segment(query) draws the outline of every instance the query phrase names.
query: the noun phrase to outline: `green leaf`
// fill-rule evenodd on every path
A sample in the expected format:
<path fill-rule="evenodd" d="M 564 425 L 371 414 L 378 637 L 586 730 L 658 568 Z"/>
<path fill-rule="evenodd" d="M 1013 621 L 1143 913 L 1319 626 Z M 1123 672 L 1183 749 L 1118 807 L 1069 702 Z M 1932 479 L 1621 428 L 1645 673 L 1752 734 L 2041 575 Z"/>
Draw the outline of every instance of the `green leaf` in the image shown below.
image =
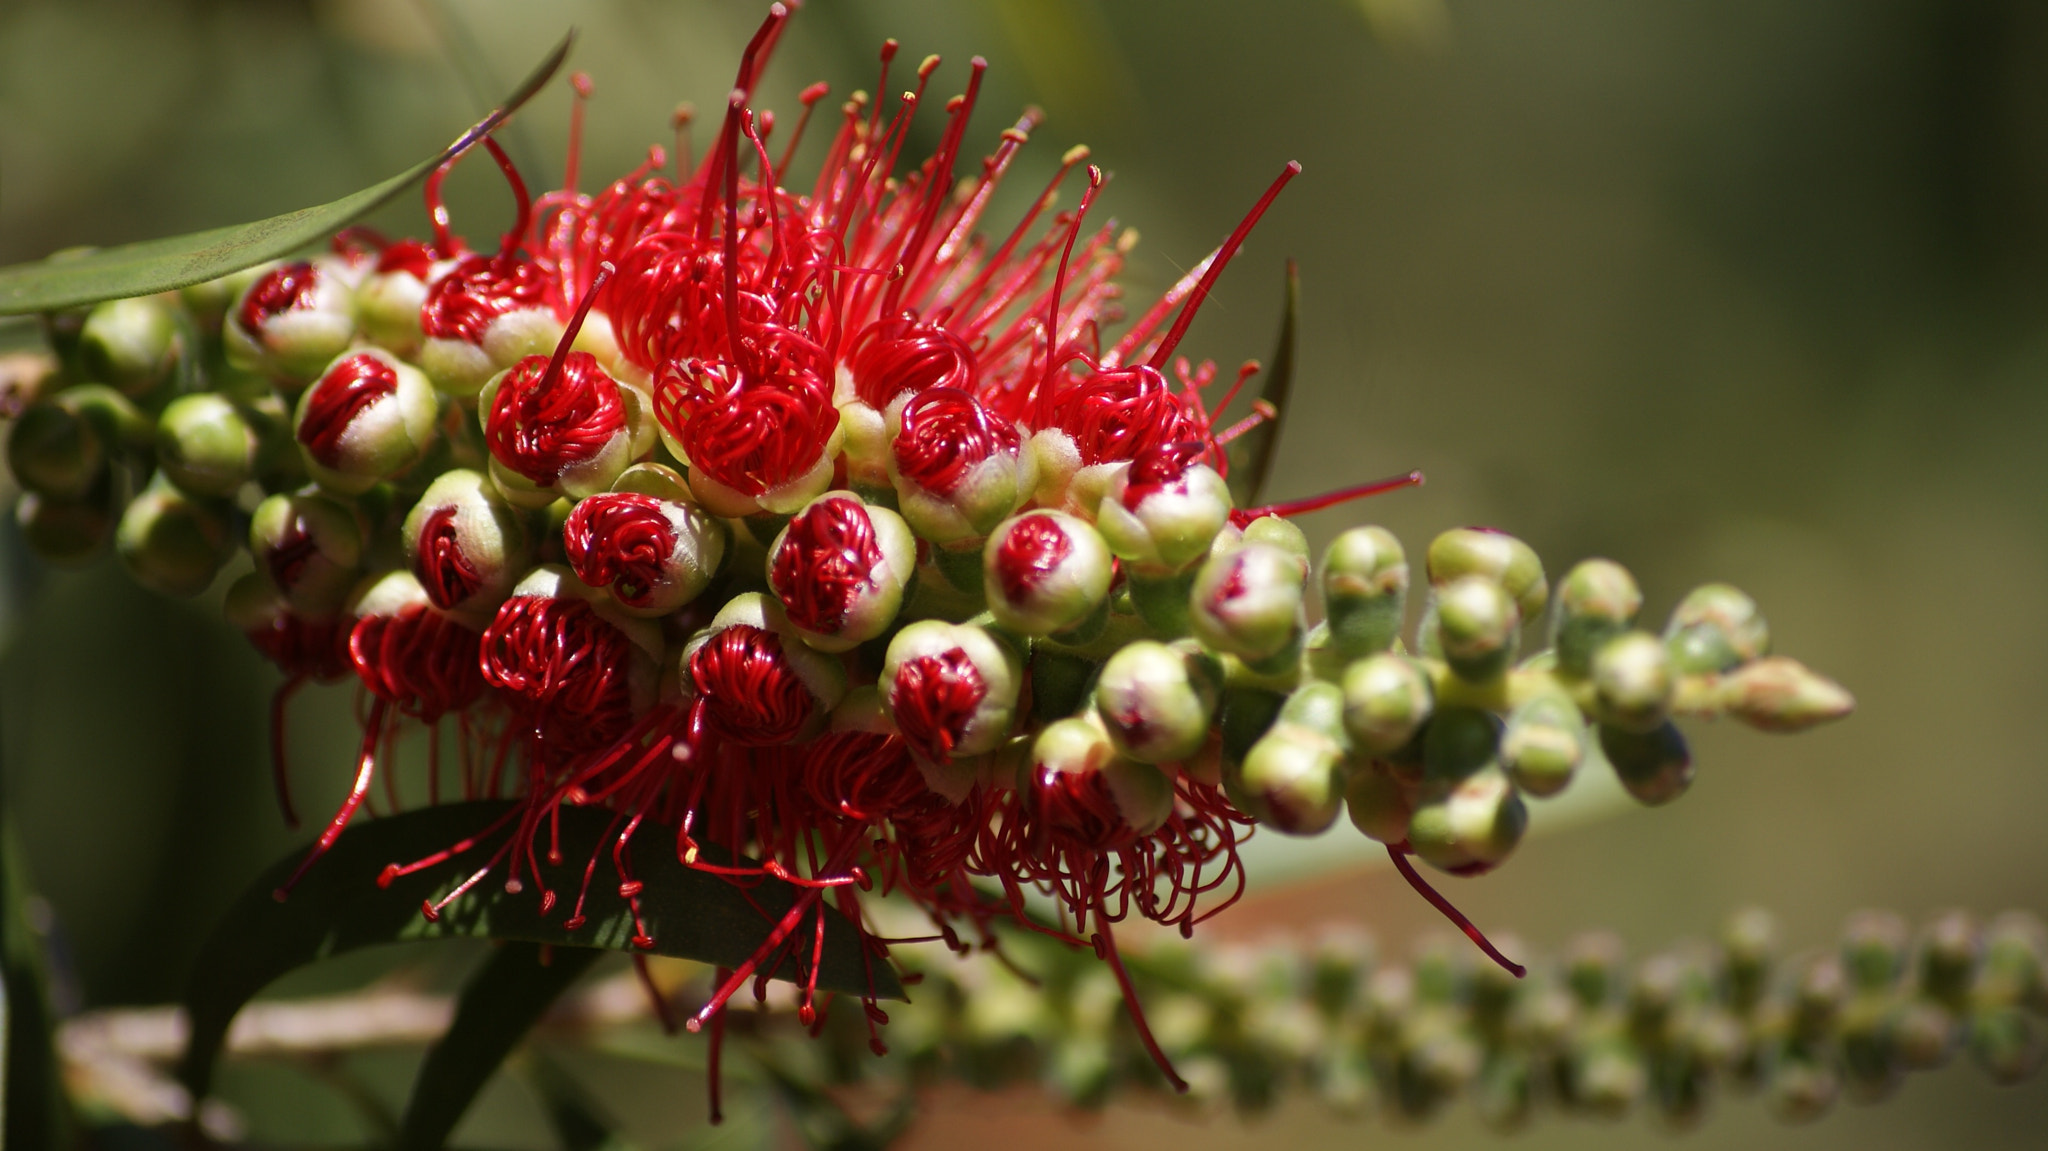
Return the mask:
<path fill-rule="evenodd" d="M 548 1007 L 603 954 L 599 950 L 578 948 L 553 948 L 529 942 L 510 942 L 494 952 L 464 986 L 449 1031 L 429 1050 L 417 1076 L 398 1132 L 398 1151 L 438 1151 L 481 1089 Z"/>
<path fill-rule="evenodd" d="M 1300 286 L 1297 264 L 1291 257 L 1287 263 L 1284 311 L 1274 353 L 1268 363 L 1261 393 L 1253 407 L 1265 413 L 1265 420 L 1239 436 L 1228 446 L 1229 471 L 1228 486 L 1234 502 L 1239 509 L 1256 506 L 1271 469 L 1296 364 Z"/>
<path fill-rule="evenodd" d="M 27 889 L 21 853 L 10 820 L 0 819 L 0 904 L 0 1041 L 0 1059 L 5 1061 L 0 1075 L 0 1143 L 9 1148 L 59 1148 L 70 1144 L 69 1124 L 53 1037 L 55 1018 L 49 1000 L 41 941 L 32 930 L 26 912 Z"/>
<path fill-rule="evenodd" d="M 298 250 L 329 235 L 385 203 L 443 163 L 474 145 L 501 125 L 551 78 L 565 59 L 575 38 L 572 30 L 501 105 L 433 157 L 392 178 L 332 202 L 257 221 L 178 236 L 89 251 L 74 256 L 0 268 L 0 315 L 40 312 L 154 293 L 207 281 Z"/>
<path fill-rule="evenodd" d="M 515 800 L 439 805 L 360 823 L 347 829 L 282 903 L 272 894 L 296 869 L 305 852 L 294 852 L 262 873 L 233 905 L 200 954 L 185 1004 L 193 1032 L 179 1075 L 197 1098 L 204 1095 L 231 1020 L 240 1007 L 274 979 L 305 964 L 361 948 L 395 942 L 464 936 L 629 951 L 636 931 L 630 903 L 620 895 L 610 856 L 614 812 L 569 806 L 560 810 L 561 864 L 546 867 L 559 902 L 548 917 L 541 914 L 539 891 L 505 892 L 503 867 L 428 920 L 421 913 L 422 902 L 440 899 L 497 852 L 511 832 L 499 831 L 448 863 L 377 884 L 387 864 L 416 861 L 479 835 L 515 806 Z M 632 841 L 631 871 L 642 884 L 640 911 L 657 953 L 735 968 L 746 961 L 800 894 L 794 885 L 771 879 L 750 880 L 746 888 L 678 861 L 673 832 L 645 824 Z M 828 906 L 817 985 L 821 989 L 901 1000 L 903 991 L 890 967 L 866 954 L 852 924 Z M 599 861 L 584 907 L 586 922 L 572 932 L 564 926 L 589 859 Z M 775 978 L 794 979 L 805 973 L 792 953 L 772 972 Z M 548 831 L 544 825 L 534 853 L 545 860 Z M 724 865 L 724 854 L 705 844 L 705 858 Z"/>

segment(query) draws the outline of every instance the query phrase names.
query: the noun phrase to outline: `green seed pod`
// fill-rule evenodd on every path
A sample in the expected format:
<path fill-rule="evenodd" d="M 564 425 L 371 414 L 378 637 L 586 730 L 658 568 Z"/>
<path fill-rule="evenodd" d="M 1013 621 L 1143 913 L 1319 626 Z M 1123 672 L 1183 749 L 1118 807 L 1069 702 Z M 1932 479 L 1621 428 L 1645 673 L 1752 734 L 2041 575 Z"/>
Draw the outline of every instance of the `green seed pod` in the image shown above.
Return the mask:
<path fill-rule="evenodd" d="M 1409 658 L 1383 651 L 1354 661 L 1345 669 L 1340 684 L 1344 699 L 1344 726 L 1358 749 L 1368 755 L 1387 755 L 1406 747 L 1429 720 L 1434 707 L 1433 688 L 1427 674 Z"/>
<path fill-rule="evenodd" d="M 211 505 L 184 494 L 160 474 L 126 508 L 116 530 L 116 548 L 125 567 L 138 583 L 163 594 L 187 598 L 204 592 L 233 553 L 233 541 L 225 517 Z"/>
<path fill-rule="evenodd" d="M 1598 728 L 1601 748 L 1623 786 L 1637 801 L 1650 806 L 1658 806 L 1676 799 L 1688 789 L 1693 779 L 1694 768 L 1686 741 L 1676 727 L 1668 722 L 1648 733 L 1625 730 L 1603 724 Z"/>
<path fill-rule="evenodd" d="M 1112 553 L 1132 566 L 1134 573 L 1155 577 L 1181 572 L 1206 556 L 1219 533 L 1228 525 L 1232 504 L 1225 480 L 1208 465 L 1189 464 L 1176 472 L 1138 469 L 1143 459 L 1116 474 L 1097 509 L 1096 525 Z"/>
<path fill-rule="evenodd" d="M 1560 670 L 1572 676 L 1590 676 L 1594 654 L 1608 641 L 1633 627 L 1642 607 L 1642 595 L 1632 574 L 1620 564 L 1599 558 L 1585 560 L 1574 566 L 1559 585 L 1551 638 Z"/>
<path fill-rule="evenodd" d="M 185 347 L 172 306 L 160 297 L 143 297 L 107 301 L 93 307 L 82 328 L 80 351 L 85 372 L 131 397 L 149 394 L 170 378 Z"/>
<path fill-rule="evenodd" d="M 1548 586 L 1540 559 L 1529 545 L 1515 537 L 1492 529 L 1469 527 L 1446 531 L 1433 540 L 1427 552 L 1426 563 L 1430 584 L 1439 588 L 1462 577 L 1479 575 L 1498 583 L 1514 602 L 1522 620 L 1532 620 L 1540 616 L 1548 600 Z"/>
<path fill-rule="evenodd" d="M 1214 651 L 1235 655 L 1257 670 L 1275 661 L 1297 657 L 1305 625 L 1303 601 L 1308 564 L 1292 552 L 1273 545 L 1249 541 L 1225 554 L 1211 556 L 1200 568 L 1190 595 L 1190 621 L 1194 635 Z"/>
<path fill-rule="evenodd" d="M 308 617 L 325 617 L 340 608 L 357 582 L 364 555 L 364 538 L 356 512 L 343 504 L 316 492 L 271 495 L 258 505 L 251 517 L 248 542 L 254 561 L 287 606 Z"/>
<path fill-rule="evenodd" d="M 164 475 L 181 488 L 198 496 L 229 497 L 255 476 L 260 446 L 258 435 L 237 406 L 218 393 L 197 393 L 178 397 L 166 407 L 158 420 L 156 434 L 157 462 Z"/>
<path fill-rule="evenodd" d="M 1121 754 L 1141 762 L 1157 764 L 1173 763 L 1193 755 L 1201 749 L 1217 707 L 1222 684 L 1220 671 L 1210 658 L 1155 641 L 1142 640 L 1126 644 L 1104 664 L 1097 687 L 1096 708 L 1110 737 Z"/>
<path fill-rule="evenodd" d="M 1384 762 L 1373 760 L 1357 766 L 1351 773 L 1344 793 L 1348 816 L 1361 833 L 1379 842 L 1392 845 L 1399 844 L 1407 839 L 1415 805 L 1415 788 L 1395 775 Z"/>
<path fill-rule="evenodd" d="M 1489 682 L 1503 675 L 1516 655 L 1521 620 L 1515 602 L 1500 584 L 1483 575 L 1463 576 L 1437 586 L 1435 602 L 1437 631 L 1444 659 L 1461 679 L 1476 683 Z"/>
<path fill-rule="evenodd" d="M 20 487 L 61 502 L 78 502 L 100 481 L 107 465 L 107 445 L 89 420 L 65 403 L 46 401 L 29 406 L 15 421 L 8 440 L 8 463 Z"/>
<path fill-rule="evenodd" d="M 1585 755 L 1589 734 L 1577 706 L 1563 693 L 1551 692 L 1536 696 L 1517 708 L 1509 720 L 1501 744 L 1501 763 L 1521 790 L 1539 797 L 1553 796 L 1568 786 Z"/>
<path fill-rule="evenodd" d="M 1770 631 L 1753 598 L 1727 584 L 1707 584 L 1693 590 L 1676 606 L 1663 634 L 1675 667 L 1682 673 L 1695 674 L 1725 672 L 1769 653 Z"/>
<path fill-rule="evenodd" d="M 1722 678 L 1720 694 L 1728 713 L 1759 729 L 1776 732 L 1795 732 L 1848 716 L 1855 709 L 1854 697 L 1838 684 L 1788 657 L 1777 656 L 1755 659 Z"/>
<path fill-rule="evenodd" d="M 1474 875 L 1493 869 L 1509 856 L 1527 829 L 1527 808 L 1507 776 L 1497 765 L 1489 765 L 1464 777 L 1446 792 L 1431 792 L 1415 810 L 1409 824 L 1408 841 L 1415 854 L 1437 868 L 1457 875 Z"/>
<path fill-rule="evenodd" d="M 20 494 L 15 506 L 15 519 L 24 539 L 37 556 L 53 564 L 70 565 L 86 562 L 98 554 L 112 534 L 115 520 L 104 502 L 90 497 L 80 500 L 59 500 L 31 491 Z"/>
<path fill-rule="evenodd" d="M 1332 645 L 1341 656 L 1354 659 L 1387 649 L 1398 637 L 1403 618 L 1410 573 L 1399 541 L 1384 528 L 1370 526 L 1351 529 L 1337 536 L 1323 555 L 1321 585 Z"/>
<path fill-rule="evenodd" d="M 1490 712 L 1470 707 L 1445 707 L 1437 710 L 1423 736 L 1424 782 L 1440 792 L 1485 769 L 1497 766 L 1501 722 Z"/>
<path fill-rule="evenodd" d="M 1646 632 L 1627 632 L 1607 642 L 1595 655 L 1592 670 L 1597 718 L 1605 725 L 1639 733 L 1652 732 L 1666 721 L 1676 684 L 1665 645 Z"/>

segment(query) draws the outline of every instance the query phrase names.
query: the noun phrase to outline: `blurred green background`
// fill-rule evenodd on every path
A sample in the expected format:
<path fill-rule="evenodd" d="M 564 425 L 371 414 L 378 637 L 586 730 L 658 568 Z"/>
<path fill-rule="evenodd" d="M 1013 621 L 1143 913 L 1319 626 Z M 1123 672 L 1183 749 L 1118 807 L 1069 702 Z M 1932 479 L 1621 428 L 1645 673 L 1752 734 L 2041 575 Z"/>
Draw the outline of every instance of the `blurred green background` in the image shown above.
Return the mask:
<path fill-rule="evenodd" d="M 937 84 L 954 91 L 975 51 L 992 63 L 971 143 L 985 149 L 1025 102 L 1050 114 L 1015 185 L 1032 189 L 1068 143 L 1086 141 L 1113 176 L 1101 208 L 1145 232 L 1127 283 L 1142 303 L 1217 242 L 1288 158 L 1306 167 L 1252 239 L 1183 348 L 1226 365 L 1269 351 L 1285 256 L 1301 259 L 1305 344 L 1272 495 L 1284 498 L 1419 466 L 1429 486 L 1303 520 L 1316 543 L 1361 518 L 1386 523 L 1417 548 L 1442 527 L 1483 522 L 1521 533 L 1554 565 L 1601 553 L 1635 568 L 1657 619 L 1692 583 L 1725 578 L 1760 598 L 1785 649 L 1846 682 L 1862 702 L 1852 722 L 1790 741 L 1713 728 L 1694 732 L 1700 779 L 1684 803 L 1542 835 L 1497 875 L 1446 885 L 1473 918 L 1547 948 L 1604 926 L 1645 950 L 1706 933 L 1738 904 L 1770 906 L 1794 947 L 1824 944 L 1854 909 L 2048 908 L 2048 795 L 2041 677 L 2048 613 L 2048 9 L 2027 0 L 1267 0 L 812 0 L 793 24 L 762 103 L 789 108 L 809 80 L 869 87 L 881 38 L 948 58 Z M 585 182 L 630 168 L 684 98 L 715 108 L 763 5 L 729 0 L 10 0 L 0 6 L 0 262 L 250 219 L 338 197 L 430 154 L 574 24 L 583 34 L 572 63 L 595 76 Z M 9 802 L 54 915 L 74 1008 L 171 999 L 213 917 L 252 872 L 292 844 L 270 805 L 262 738 L 272 674 L 205 602 L 171 604 L 134 589 L 109 560 L 77 573 L 39 571 L 10 543 L 0 716 Z M 2001 1090 L 1962 1068 L 1915 1079 L 1897 1100 L 1791 1130 L 1731 1100 L 1690 1146 L 2038 1147 L 2048 1112 L 2043 1085 Z M 1030 1093 L 989 1100 L 954 1089 L 936 1095 L 916 1145 L 1056 1140 L 1076 1149 L 1168 1137 L 1186 1146 L 1365 1138 L 1303 1102 L 1261 1123 L 1193 1126 L 1140 1104 L 1077 1123 Z M 1355 918 L 1395 951 L 1438 921 L 1388 873 L 1347 868 L 1267 888 L 1215 928 L 1238 938 Z M 349 763 L 349 692 L 302 695 L 292 738 L 302 806 L 317 813 L 338 799 Z M 345 1107 L 288 1075 L 250 1073 L 238 1089 L 261 1138 L 359 1139 Z M 673 1146 L 696 1091 L 639 1067 L 608 1079 L 637 1136 Z M 514 125 L 513 151 L 543 185 L 558 174 L 569 101 L 560 83 Z M 488 241 L 511 216 L 496 174 L 469 165 L 450 182 L 458 229 Z M 1631 1146 L 1656 1128 L 1551 1119 L 1522 1145 Z M 542 1146 L 526 1103 L 508 1088 L 467 1131 L 487 1143 Z M 1490 1140 L 1462 1111 L 1431 1129 L 1387 1136 L 1420 1148 Z M 425 223 L 411 198 L 375 222 L 410 233 Z"/>

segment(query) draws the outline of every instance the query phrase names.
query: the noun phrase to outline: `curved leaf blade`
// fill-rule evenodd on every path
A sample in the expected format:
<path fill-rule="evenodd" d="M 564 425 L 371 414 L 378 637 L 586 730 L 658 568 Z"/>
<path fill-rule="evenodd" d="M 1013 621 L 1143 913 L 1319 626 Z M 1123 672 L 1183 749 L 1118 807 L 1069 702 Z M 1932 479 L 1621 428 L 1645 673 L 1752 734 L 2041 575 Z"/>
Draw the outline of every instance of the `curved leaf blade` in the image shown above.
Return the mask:
<path fill-rule="evenodd" d="M 603 954 L 599 950 L 578 948 L 547 949 L 542 944 L 512 941 L 491 954 L 463 987 L 449 1031 L 428 1052 L 417 1075 L 397 1136 L 398 1151 L 439 1151 L 487 1081 L 552 1003 Z"/>
<path fill-rule="evenodd" d="M 503 103 L 434 156 L 391 178 L 334 201 L 253 222 L 90 251 L 58 261 L 39 261 L 0 268 L 0 316 L 39 312 L 155 293 L 210 280 L 298 250 L 336 231 L 387 202 L 447 160 L 467 150 L 497 128 L 551 79 L 566 58 L 575 36 L 572 30 Z"/>
<path fill-rule="evenodd" d="M 1261 393 L 1253 406 L 1265 415 L 1264 421 L 1246 431 L 1228 446 L 1229 472 L 1227 483 L 1234 502 L 1239 509 L 1256 506 L 1270 472 L 1295 371 L 1298 337 L 1300 285 L 1296 260 L 1287 260 L 1283 317 L 1274 352 L 1268 364 Z"/>
<path fill-rule="evenodd" d="M 540 914 L 538 891 L 507 894 L 501 879 L 479 883 L 429 921 L 419 912 L 423 903 L 445 895 L 494 854 L 510 831 L 498 832 L 446 864 L 394 879 L 386 889 L 376 882 L 387 864 L 418 860 L 483 833 L 515 806 L 515 801 L 484 801 L 430 807 L 355 824 L 342 834 L 283 903 L 272 897 L 305 855 L 295 851 L 261 873 L 231 907 L 199 956 L 185 1003 L 192 1035 L 178 1074 L 196 1097 L 204 1095 L 232 1018 L 241 1006 L 277 977 L 316 960 L 387 943 L 465 936 L 627 952 L 636 933 L 631 905 L 620 895 L 609 855 L 614 812 L 565 806 L 559 815 L 563 864 L 546 869 L 560 900 L 549 916 Z M 679 862 L 672 833 L 644 824 L 630 846 L 631 871 L 642 884 L 640 914 L 654 940 L 653 953 L 731 967 L 744 963 L 800 894 L 795 886 L 768 878 L 743 887 Z M 851 923 L 827 906 L 817 984 L 822 989 L 901 1000 L 902 988 L 888 964 L 869 957 Z M 601 848 L 605 845 L 583 909 L 587 920 L 573 932 L 564 926 L 587 863 Z M 772 976 L 800 978 L 797 956 L 785 954 Z M 706 859 L 723 864 L 721 854 L 705 844 Z"/>

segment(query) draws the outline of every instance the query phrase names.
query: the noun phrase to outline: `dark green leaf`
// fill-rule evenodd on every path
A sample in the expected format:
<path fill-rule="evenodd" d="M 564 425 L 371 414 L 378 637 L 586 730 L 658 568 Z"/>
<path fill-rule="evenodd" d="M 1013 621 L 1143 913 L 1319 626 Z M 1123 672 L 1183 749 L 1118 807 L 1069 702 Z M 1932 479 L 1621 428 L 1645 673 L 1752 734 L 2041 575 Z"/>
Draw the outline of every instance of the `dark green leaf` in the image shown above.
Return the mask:
<path fill-rule="evenodd" d="M 1296 364 L 1300 287 L 1297 264 L 1292 258 L 1287 261 L 1284 312 L 1275 350 L 1265 369 L 1261 395 L 1254 403 L 1266 416 L 1265 420 L 1242 434 L 1228 446 L 1229 471 L 1228 484 L 1234 502 L 1240 509 L 1256 506 L 1271 470 Z"/>
<path fill-rule="evenodd" d="M 481 1089 L 511 1051 L 564 990 L 586 971 L 603 952 L 581 948 L 552 948 L 529 942 L 510 942 L 495 951 L 466 983 L 447 1034 L 429 1050 L 414 1082 L 396 1143 L 400 1151 L 438 1151 Z"/>
<path fill-rule="evenodd" d="M 503 868 L 427 921 L 421 914 L 422 901 L 437 900 L 491 857 L 509 833 L 500 831 L 446 864 L 397 878 L 385 889 L 376 882 L 386 865 L 422 859 L 481 833 L 514 805 L 511 800 L 435 806 L 357 824 L 342 834 L 283 903 L 271 895 L 293 872 L 305 853 L 295 852 L 262 873 L 233 905 L 201 953 L 186 1002 L 193 1034 L 179 1075 L 197 1096 L 204 1095 L 231 1019 L 241 1006 L 275 978 L 302 965 L 363 947 L 412 940 L 467 936 L 630 951 L 636 927 L 628 901 L 620 895 L 610 855 L 613 812 L 568 806 L 560 812 L 561 865 L 547 867 L 546 880 L 557 889 L 558 904 L 547 917 L 540 914 L 540 894 L 530 886 L 515 895 L 504 891 Z M 654 953 L 733 967 L 745 962 L 799 895 L 794 885 L 764 878 L 742 889 L 727 880 L 686 866 L 676 858 L 674 833 L 644 824 L 632 842 L 631 868 L 641 883 L 641 916 L 655 942 Z M 886 963 L 870 961 L 849 921 L 828 907 L 818 983 L 822 989 L 900 1000 L 902 988 Z M 584 906 L 586 922 L 574 931 L 563 927 L 589 859 L 599 863 Z M 777 978 L 796 979 L 804 973 L 796 955 L 787 955 L 773 973 Z M 545 826 L 535 854 L 546 859 Z M 722 863 L 723 857 L 706 844 L 705 858 Z"/>
<path fill-rule="evenodd" d="M 0 819 L 0 914 L 0 1000 L 0 1038 L 4 1038 L 4 1074 L 0 1074 L 0 1111 L 0 1136 L 7 1148 L 56 1148 L 68 1145 L 68 1123 L 53 1040 L 54 1017 L 49 1000 L 41 941 L 31 927 L 26 912 L 27 889 L 17 839 L 8 820 Z"/>
<path fill-rule="evenodd" d="M 210 280 L 298 250 L 329 235 L 385 203 L 440 165 L 494 131 L 551 78 L 567 56 L 575 35 L 571 31 L 501 106 L 462 134 L 439 154 L 392 178 L 332 202 L 249 223 L 87 252 L 73 257 L 0 268 L 0 315 L 38 312 L 154 293 Z"/>

